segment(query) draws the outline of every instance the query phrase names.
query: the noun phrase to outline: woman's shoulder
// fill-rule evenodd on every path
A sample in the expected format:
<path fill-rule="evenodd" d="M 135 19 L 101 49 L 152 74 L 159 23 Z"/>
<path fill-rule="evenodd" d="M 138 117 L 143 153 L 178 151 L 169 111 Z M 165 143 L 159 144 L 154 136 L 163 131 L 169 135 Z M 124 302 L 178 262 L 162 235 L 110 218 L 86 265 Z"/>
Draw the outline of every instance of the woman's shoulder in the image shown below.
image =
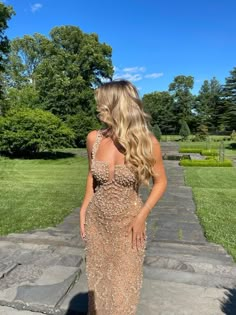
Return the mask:
<path fill-rule="evenodd" d="M 100 129 L 96 130 L 93 130 L 89 132 L 88 133 L 86 139 L 87 144 L 90 145 L 94 143 L 96 139 L 97 135 L 97 133 L 98 133 Z"/>
<path fill-rule="evenodd" d="M 149 132 L 150 139 L 151 139 L 153 144 L 155 144 L 159 145 L 160 144 L 159 141 L 154 134 L 150 131 Z"/>

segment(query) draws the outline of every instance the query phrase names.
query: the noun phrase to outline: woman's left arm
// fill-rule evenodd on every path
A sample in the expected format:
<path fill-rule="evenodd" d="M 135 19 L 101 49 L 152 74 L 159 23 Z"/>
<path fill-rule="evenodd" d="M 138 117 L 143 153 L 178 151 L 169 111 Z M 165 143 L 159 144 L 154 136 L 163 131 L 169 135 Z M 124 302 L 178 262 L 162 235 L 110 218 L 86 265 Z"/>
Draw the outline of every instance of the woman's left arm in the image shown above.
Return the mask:
<path fill-rule="evenodd" d="M 152 189 L 146 201 L 141 209 L 139 213 L 129 227 L 128 234 L 132 231 L 132 247 L 138 246 L 137 248 L 144 246 L 145 230 L 145 221 L 152 209 L 163 195 L 166 189 L 167 185 L 167 179 L 163 162 L 161 149 L 159 141 L 152 135 L 153 147 L 153 154 L 156 161 L 153 167 L 154 172 L 158 175 L 152 177 L 153 185 Z"/>
<path fill-rule="evenodd" d="M 157 139 L 153 136 L 152 135 L 153 147 L 153 154 L 156 160 L 156 162 L 153 168 L 154 172 L 158 175 L 152 177 L 153 185 L 152 189 L 150 193 L 139 214 L 139 215 L 145 219 L 146 219 L 152 209 L 163 195 L 166 189 L 167 185 L 167 179 L 163 162 L 161 149 L 160 144 Z"/>

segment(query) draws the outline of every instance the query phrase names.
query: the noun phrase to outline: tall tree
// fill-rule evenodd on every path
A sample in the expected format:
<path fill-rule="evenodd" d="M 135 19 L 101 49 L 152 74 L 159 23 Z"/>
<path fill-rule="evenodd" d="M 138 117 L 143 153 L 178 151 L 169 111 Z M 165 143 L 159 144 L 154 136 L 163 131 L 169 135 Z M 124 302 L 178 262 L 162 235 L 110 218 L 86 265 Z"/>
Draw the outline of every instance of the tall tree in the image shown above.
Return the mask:
<path fill-rule="evenodd" d="M 234 67 L 230 72 L 230 76 L 226 78 L 226 81 L 224 86 L 223 87 L 223 95 L 222 102 L 224 102 L 225 106 L 225 111 L 223 115 L 222 120 L 225 124 L 226 125 L 228 130 L 236 130 L 236 67 Z"/>
<path fill-rule="evenodd" d="M 220 123 L 221 115 L 222 112 L 221 93 L 222 88 L 218 80 L 214 76 L 210 81 L 206 80 L 204 82 L 200 89 L 199 94 L 196 98 L 195 105 L 194 104 L 196 118 L 197 116 L 198 125 L 206 125 L 210 128 L 215 128 L 219 127 Z"/>
<path fill-rule="evenodd" d="M 155 92 L 143 95 L 143 99 L 144 109 L 150 114 L 152 118 L 151 122 L 152 126 L 157 125 L 159 126 L 163 134 L 174 133 L 177 129 L 177 123 L 176 118 L 174 114 L 174 108 L 173 99 L 169 92 L 168 92 L 162 91 L 164 92 Z"/>
<path fill-rule="evenodd" d="M 93 88 L 101 84 L 104 79 L 111 79 L 113 72 L 113 68 L 111 58 L 111 47 L 104 43 L 100 43 L 96 34 L 87 34 L 81 31 L 78 27 L 72 26 L 54 27 L 50 33 L 50 39 L 38 34 L 15 39 L 12 44 L 12 52 L 10 58 L 8 76 L 7 80 L 10 87 L 14 87 L 21 89 L 26 86 L 30 85 L 37 90 L 39 98 L 39 107 L 50 111 L 59 116 L 64 118 L 68 115 L 73 115 L 78 113 L 82 110 L 90 114 L 95 112 L 93 92 Z"/>
<path fill-rule="evenodd" d="M 179 123 L 180 125 L 182 121 L 186 121 L 187 123 L 191 120 L 193 104 L 193 96 L 191 92 L 192 87 L 193 89 L 194 83 L 194 78 L 191 76 L 189 76 L 180 75 L 175 77 L 173 82 L 169 85 L 169 90 L 171 93 L 173 97 L 174 103 L 174 112 Z"/>
<path fill-rule="evenodd" d="M 10 47 L 9 44 L 9 40 L 5 34 L 5 31 L 8 27 L 8 21 L 14 13 L 14 9 L 10 6 L 6 6 L 2 3 L 0 1 L 0 114 L 1 112 L 1 105 L 3 101 L 4 95 L 4 85 L 3 74 L 4 74 L 7 57 L 7 55 L 9 52 Z"/>

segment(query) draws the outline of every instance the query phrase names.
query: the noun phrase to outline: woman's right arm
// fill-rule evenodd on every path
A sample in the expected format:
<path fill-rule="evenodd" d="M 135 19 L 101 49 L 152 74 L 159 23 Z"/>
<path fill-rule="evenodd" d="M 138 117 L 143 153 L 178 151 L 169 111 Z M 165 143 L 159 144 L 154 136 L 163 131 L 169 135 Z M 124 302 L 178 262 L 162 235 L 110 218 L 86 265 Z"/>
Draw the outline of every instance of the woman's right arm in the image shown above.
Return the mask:
<path fill-rule="evenodd" d="M 86 189 L 83 201 L 80 208 L 80 234 L 83 239 L 85 238 L 85 225 L 84 227 L 85 222 L 86 210 L 89 203 L 94 193 L 93 184 L 93 179 L 91 171 L 91 162 L 92 148 L 96 138 L 97 131 L 95 130 L 90 132 L 89 132 L 86 139 L 86 144 L 88 159 L 88 172 L 86 185 Z"/>

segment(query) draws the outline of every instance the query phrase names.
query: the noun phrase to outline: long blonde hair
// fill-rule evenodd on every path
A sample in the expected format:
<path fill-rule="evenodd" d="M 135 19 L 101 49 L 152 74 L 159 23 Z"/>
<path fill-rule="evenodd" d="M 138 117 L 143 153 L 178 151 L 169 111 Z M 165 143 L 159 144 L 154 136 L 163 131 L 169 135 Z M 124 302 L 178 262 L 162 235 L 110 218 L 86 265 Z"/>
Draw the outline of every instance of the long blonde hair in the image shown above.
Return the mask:
<path fill-rule="evenodd" d="M 108 133 L 111 138 L 119 143 L 123 149 L 125 157 L 125 163 L 133 166 L 140 182 L 149 186 L 149 180 L 151 176 L 156 175 L 153 171 L 153 166 L 155 163 L 155 159 L 153 156 L 153 144 L 150 136 L 151 132 L 149 128 L 150 124 L 150 116 L 144 112 L 142 103 L 137 90 L 133 84 L 125 80 L 121 80 L 117 81 L 112 81 L 104 84 L 95 90 L 95 97 L 100 121 L 104 122 L 108 127 Z"/>

